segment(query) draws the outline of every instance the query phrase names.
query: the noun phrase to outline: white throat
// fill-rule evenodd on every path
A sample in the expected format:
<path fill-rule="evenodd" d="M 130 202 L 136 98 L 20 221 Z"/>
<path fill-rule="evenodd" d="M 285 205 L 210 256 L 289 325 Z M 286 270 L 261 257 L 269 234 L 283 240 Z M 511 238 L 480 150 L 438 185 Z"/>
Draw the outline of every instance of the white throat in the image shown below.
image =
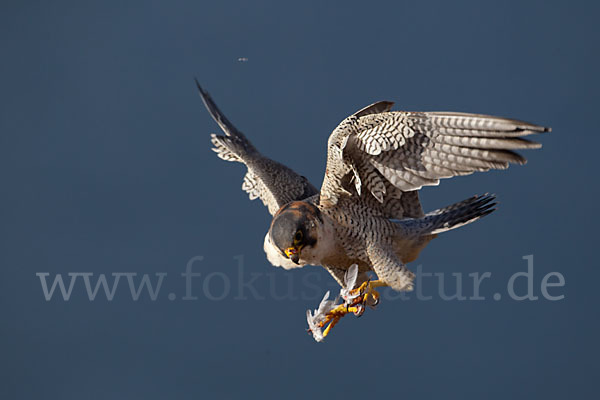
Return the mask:
<path fill-rule="evenodd" d="M 317 243 L 313 246 L 302 249 L 300 261 L 312 265 L 322 265 L 322 260 L 328 256 L 335 252 L 336 242 L 336 232 L 334 227 L 329 218 L 325 217 L 323 219 L 323 223 L 317 225 Z"/>

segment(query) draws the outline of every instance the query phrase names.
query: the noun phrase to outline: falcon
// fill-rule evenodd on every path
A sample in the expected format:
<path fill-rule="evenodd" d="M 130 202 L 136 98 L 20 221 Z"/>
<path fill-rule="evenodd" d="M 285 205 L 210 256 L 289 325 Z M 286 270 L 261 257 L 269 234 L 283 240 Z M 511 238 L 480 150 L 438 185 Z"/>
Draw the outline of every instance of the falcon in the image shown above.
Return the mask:
<path fill-rule="evenodd" d="M 360 315 L 367 305 L 374 306 L 380 299 L 375 287 L 386 286 L 398 291 L 412 291 L 415 276 L 405 265 L 415 260 L 428 243 L 439 234 L 473 222 L 495 210 L 494 196 L 488 194 L 476 196 L 424 214 L 417 192 L 424 186 L 438 186 L 440 179 L 494 169 L 505 169 L 511 164 L 526 164 L 526 159 L 514 150 L 541 148 L 540 144 L 522 137 L 550 131 L 549 128 L 507 118 L 455 112 L 420 112 L 392 111 L 393 102 L 380 101 L 363 108 L 343 120 L 330 134 L 327 145 L 327 160 L 324 178 L 319 191 L 305 178 L 282 164 L 262 155 L 242 133 L 221 112 L 208 93 L 196 82 L 200 95 L 208 111 L 223 131 L 224 135 L 211 134 L 213 149 L 222 160 L 244 163 L 247 169 L 242 186 L 252 200 L 259 198 L 273 216 L 269 229 L 264 239 L 264 250 L 271 265 L 290 269 L 311 265 L 322 265 L 341 286 L 342 305 L 329 299 L 327 293 L 316 313 L 307 312 L 309 328 L 316 340 L 322 340 L 341 317 L 350 312 Z M 377 275 L 377 280 L 370 280 L 369 270 Z"/>

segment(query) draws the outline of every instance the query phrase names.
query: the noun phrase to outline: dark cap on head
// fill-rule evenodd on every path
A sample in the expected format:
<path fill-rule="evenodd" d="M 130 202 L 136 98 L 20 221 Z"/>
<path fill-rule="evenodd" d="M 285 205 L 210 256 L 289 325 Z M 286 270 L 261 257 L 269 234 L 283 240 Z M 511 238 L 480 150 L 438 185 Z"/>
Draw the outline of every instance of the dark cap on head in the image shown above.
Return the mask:
<path fill-rule="evenodd" d="M 317 233 L 316 224 L 322 221 L 321 214 L 318 208 L 311 203 L 300 201 L 296 201 L 283 206 L 275 215 L 271 224 L 270 231 L 271 239 L 278 249 L 284 254 L 286 249 L 293 248 L 299 250 L 307 246 L 315 246 L 317 239 Z"/>

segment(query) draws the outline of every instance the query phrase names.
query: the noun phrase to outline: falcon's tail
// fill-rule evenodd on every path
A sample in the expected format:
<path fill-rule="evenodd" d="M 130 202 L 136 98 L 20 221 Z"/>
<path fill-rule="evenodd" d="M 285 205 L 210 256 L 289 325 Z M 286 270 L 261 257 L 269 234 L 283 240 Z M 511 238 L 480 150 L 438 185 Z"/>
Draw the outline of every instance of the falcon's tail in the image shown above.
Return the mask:
<path fill-rule="evenodd" d="M 486 194 L 484 195 L 477 195 L 465 200 L 437 210 L 427 213 L 424 217 L 416 219 L 406 219 L 395 221 L 402 227 L 404 235 L 411 236 L 433 235 L 461 227 L 477 220 L 484 216 L 489 214 L 495 210 L 494 206 L 497 204 L 494 195 Z"/>

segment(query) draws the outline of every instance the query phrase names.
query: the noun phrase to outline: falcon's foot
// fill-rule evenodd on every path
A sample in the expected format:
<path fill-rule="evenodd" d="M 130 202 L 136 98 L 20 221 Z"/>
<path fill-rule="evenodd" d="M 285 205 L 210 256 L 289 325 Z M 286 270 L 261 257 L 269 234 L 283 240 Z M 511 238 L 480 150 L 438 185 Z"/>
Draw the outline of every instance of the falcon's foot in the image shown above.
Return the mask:
<path fill-rule="evenodd" d="M 388 286 L 383 281 L 379 280 L 369 281 L 364 282 L 357 288 L 350 291 L 351 295 L 357 296 L 353 303 L 362 306 L 364 311 L 364 306 L 368 306 L 374 309 L 379 303 L 380 299 L 380 295 L 375 288 L 384 286 Z"/>
<path fill-rule="evenodd" d="M 354 264 L 347 272 L 344 278 L 344 286 L 340 291 L 340 295 L 335 300 L 328 300 L 329 292 L 327 292 L 318 309 L 313 313 L 307 311 L 308 330 L 318 342 L 322 341 L 339 321 L 343 317 L 347 314 L 352 313 L 358 317 L 363 314 L 366 306 L 373 308 L 379 303 L 380 295 L 375 289 L 377 287 L 386 286 L 386 284 L 379 280 L 375 281 L 367 281 L 363 283 L 358 287 L 354 289 L 358 273 L 358 267 Z M 344 301 L 342 304 L 336 305 L 340 296 Z"/>
<path fill-rule="evenodd" d="M 312 334 L 314 339 L 319 342 L 323 340 L 328 335 L 331 330 L 339 321 L 344 316 L 349 313 L 353 313 L 357 315 L 361 314 L 364 310 L 364 307 L 354 306 L 349 306 L 345 304 L 340 304 L 324 313 L 319 312 L 321 307 L 312 314 L 309 309 L 307 312 L 307 319 L 309 327 L 308 332 Z"/>

